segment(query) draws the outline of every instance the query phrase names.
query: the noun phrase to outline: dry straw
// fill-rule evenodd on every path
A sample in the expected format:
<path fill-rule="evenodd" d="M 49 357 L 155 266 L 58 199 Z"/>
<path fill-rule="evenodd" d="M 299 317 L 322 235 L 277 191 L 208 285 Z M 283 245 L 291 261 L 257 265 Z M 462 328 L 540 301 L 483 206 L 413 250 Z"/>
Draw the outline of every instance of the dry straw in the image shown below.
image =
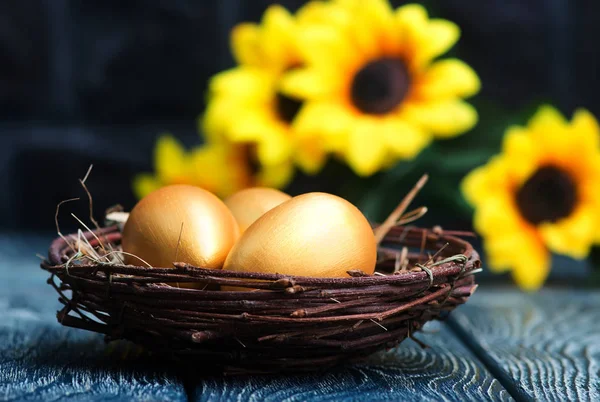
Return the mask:
<path fill-rule="evenodd" d="M 464 303 L 477 287 L 473 274 L 481 270 L 478 254 L 467 241 L 439 228 L 430 230 L 400 225 L 425 213 L 423 208 L 404 214 L 406 208 L 426 178 L 424 178 L 383 225 L 374 231 L 380 242 L 376 275 L 349 269 L 347 278 L 319 278 L 206 269 L 178 262 L 171 268 L 122 265 L 120 243 L 121 235 L 117 226 L 81 231 L 74 235 L 60 236 L 50 246 L 48 258 L 41 266 L 51 274 L 48 281 L 56 290 L 64 307 L 56 314 L 61 324 L 105 334 L 107 340 L 127 339 L 145 347 L 150 351 L 178 359 L 201 359 L 203 363 L 219 366 L 229 372 L 261 372 L 315 370 L 358 359 L 381 349 L 393 347 L 422 327 L 429 320 L 442 318 L 457 306 Z M 218 291 L 219 284 L 249 288 L 246 292 Z M 199 284 L 195 290 L 170 286 L 182 282 Z"/>

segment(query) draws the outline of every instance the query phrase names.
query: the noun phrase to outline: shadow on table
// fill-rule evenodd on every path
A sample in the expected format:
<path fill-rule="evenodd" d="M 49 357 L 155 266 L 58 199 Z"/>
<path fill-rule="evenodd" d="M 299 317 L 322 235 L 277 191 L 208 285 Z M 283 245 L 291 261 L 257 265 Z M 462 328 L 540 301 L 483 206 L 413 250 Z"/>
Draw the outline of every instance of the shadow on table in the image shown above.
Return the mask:
<path fill-rule="evenodd" d="M 440 395 L 461 395 L 468 399 L 485 400 L 489 391 L 501 396 L 506 394 L 504 389 L 481 365 L 443 323 L 431 322 L 416 336 L 431 347 L 425 349 L 409 339 L 392 349 L 374 354 L 360 363 L 307 373 L 295 374 L 222 376 L 205 374 L 194 378 L 188 375 L 186 379 L 186 387 L 191 383 L 195 384 L 190 393 L 195 401 L 226 400 L 355 400 L 359 394 L 361 400 L 379 400 L 392 398 L 398 400 L 414 400 L 416 394 L 420 400 L 439 400 Z"/>

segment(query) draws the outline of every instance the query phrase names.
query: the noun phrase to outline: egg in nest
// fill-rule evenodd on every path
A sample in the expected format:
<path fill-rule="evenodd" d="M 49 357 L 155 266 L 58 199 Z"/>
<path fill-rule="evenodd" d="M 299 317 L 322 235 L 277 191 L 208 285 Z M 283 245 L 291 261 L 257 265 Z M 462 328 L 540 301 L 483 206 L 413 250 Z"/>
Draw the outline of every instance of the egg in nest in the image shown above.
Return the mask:
<path fill-rule="evenodd" d="M 233 247 L 224 264 L 224 269 L 242 272 L 276 273 L 289 275 L 319 277 L 346 277 L 348 270 L 361 270 L 368 274 L 373 274 L 376 265 L 377 251 L 376 242 L 372 228 L 366 218 L 354 205 L 339 197 L 324 193 L 308 193 L 293 198 L 268 211 L 249 227 Z"/>
<path fill-rule="evenodd" d="M 290 200 L 291 196 L 276 189 L 263 187 L 253 187 L 239 191 L 227 198 L 224 202 L 230 210 L 238 223 L 241 234 L 253 223 L 265 213 L 284 202 Z"/>
<path fill-rule="evenodd" d="M 218 197 L 201 188 L 187 185 L 174 185 L 161 188 L 151 193 L 138 202 L 131 212 L 123 230 L 122 244 L 126 264 L 143 265 L 141 259 L 153 267 L 169 268 L 173 266 L 173 262 L 183 262 L 203 268 L 221 269 L 228 254 L 239 235 L 238 224 L 227 207 Z"/>

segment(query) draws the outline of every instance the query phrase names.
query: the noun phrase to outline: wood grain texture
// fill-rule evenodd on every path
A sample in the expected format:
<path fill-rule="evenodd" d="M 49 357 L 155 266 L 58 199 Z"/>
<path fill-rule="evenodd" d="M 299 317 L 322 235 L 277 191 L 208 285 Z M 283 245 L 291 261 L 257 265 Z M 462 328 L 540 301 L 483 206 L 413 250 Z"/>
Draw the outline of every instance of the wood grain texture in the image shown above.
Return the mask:
<path fill-rule="evenodd" d="M 59 305 L 56 299 L 56 293 L 46 283 L 47 273 L 38 268 L 39 261 L 33 254 L 37 251 L 45 251 L 50 238 L 40 237 L 25 237 L 0 234 L 0 345 L 0 400 L 92 400 L 96 401 L 115 400 L 182 401 L 187 399 L 183 385 L 174 375 L 170 375 L 151 365 L 144 366 L 140 360 L 119 358 L 106 347 L 100 335 L 62 327 L 56 322 L 55 313 Z"/>
<path fill-rule="evenodd" d="M 198 380 L 194 397 L 196 402 L 225 401 L 343 401 L 375 401 L 379 400 L 424 401 L 513 400 L 507 392 L 469 351 L 460 343 L 446 326 L 439 322 L 431 322 L 425 327 L 427 332 L 418 333 L 417 337 L 432 347 L 425 350 L 409 339 L 390 351 L 375 354 L 362 364 L 334 369 L 324 373 L 294 375 L 262 376 L 207 377 Z"/>
<path fill-rule="evenodd" d="M 486 364 L 507 389 L 517 398 L 525 400 L 562 401 L 567 400 L 600 401 L 600 292 L 585 290 L 560 290 L 548 288 L 536 294 L 524 294 L 516 290 L 479 290 L 468 304 L 457 310 L 450 320 L 452 327 Z"/>

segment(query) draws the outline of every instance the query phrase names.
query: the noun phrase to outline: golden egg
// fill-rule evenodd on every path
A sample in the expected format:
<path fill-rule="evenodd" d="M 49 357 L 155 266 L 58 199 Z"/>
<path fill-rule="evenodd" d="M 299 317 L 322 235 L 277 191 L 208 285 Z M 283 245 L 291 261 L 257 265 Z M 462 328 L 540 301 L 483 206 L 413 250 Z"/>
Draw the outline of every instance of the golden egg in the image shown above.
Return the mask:
<path fill-rule="evenodd" d="M 374 272 L 377 254 L 375 238 L 370 224 L 361 212 L 349 202 L 339 197 L 324 193 L 308 193 L 293 198 L 267 212 L 248 228 L 231 250 L 225 262 L 224 269 L 245 272 L 276 273 L 299 276 L 326 277 L 348 277 L 346 271 L 358 269 L 370 274 Z"/>
<path fill-rule="evenodd" d="M 204 268 L 221 269 L 228 253 L 239 236 L 239 228 L 231 213 L 222 201 L 211 193 L 198 187 L 183 185 L 172 185 L 154 191 L 138 202 L 131 212 L 123 230 L 122 241 L 123 250 L 142 259 L 152 266 L 167 268 L 172 267 L 173 262 L 183 262 Z M 138 258 L 126 255 L 125 262 L 129 264 L 144 265 Z"/>
<path fill-rule="evenodd" d="M 255 187 L 242 190 L 228 197 L 224 202 L 230 210 L 237 221 L 239 225 L 241 234 L 253 223 L 265 213 L 275 207 L 286 201 L 290 200 L 291 196 L 275 189 L 262 187 Z"/>

